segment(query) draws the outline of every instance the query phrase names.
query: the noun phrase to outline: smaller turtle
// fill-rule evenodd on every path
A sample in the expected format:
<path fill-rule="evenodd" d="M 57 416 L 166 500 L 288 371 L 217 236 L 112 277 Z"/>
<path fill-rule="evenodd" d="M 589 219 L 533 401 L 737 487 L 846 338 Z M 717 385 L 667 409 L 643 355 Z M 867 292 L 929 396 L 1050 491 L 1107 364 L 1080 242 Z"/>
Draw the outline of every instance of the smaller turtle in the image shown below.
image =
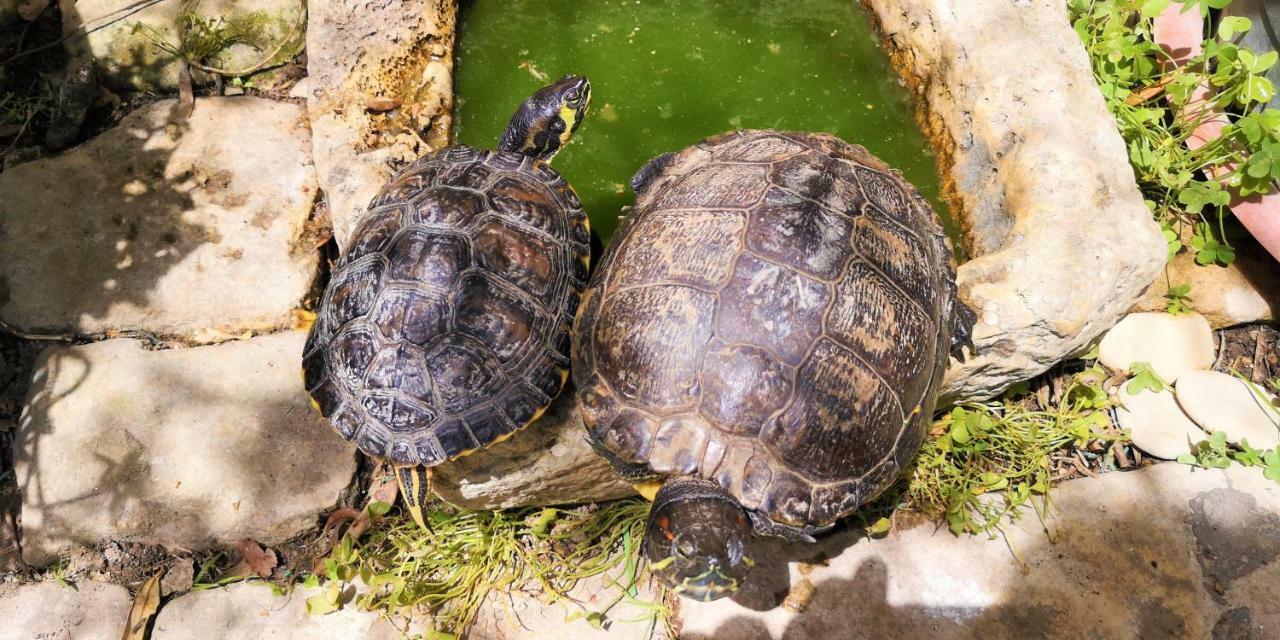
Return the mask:
<path fill-rule="evenodd" d="M 809 541 L 888 487 L 921 445 L 950 354 L 962 358 L 975 315 L 958 298 L 949 245 L 926 200 L 895 171 L 863 149 L 829 135 L 761 130 L 731 132 L 655 159 L 632 179 L 637 203 L 607 248 L 585 294 L 574 331 L 573 370 L 579 402 L 592 444 L 621 473 L 653 499 L 644 546 L 654 572 L 683 596 L 706 600 L 724 597 L 739 587 L 753 565 L 745 550 L 751 533 Z"/>
<path fill-rule="evenodd" d="M 456 145 L 415 161 L 388 183 L 357 224 L 325 290 L 302 357 L 305 385 L 317 407 L 343 437 L 354 442 L 364 453 L 393 463 L 409 513 L 424 527 L 422 505 L 429 492 L 429 468 L 504 439 L 533 422 L 559 394 L 568 375 L 569 329 L 588 273 L 590 230 L 577 195 L 548 163 L 579 128 L 590 101 L 590 82 L 572 74 L 536 92 L 517 109 L 494 152 Z"/>

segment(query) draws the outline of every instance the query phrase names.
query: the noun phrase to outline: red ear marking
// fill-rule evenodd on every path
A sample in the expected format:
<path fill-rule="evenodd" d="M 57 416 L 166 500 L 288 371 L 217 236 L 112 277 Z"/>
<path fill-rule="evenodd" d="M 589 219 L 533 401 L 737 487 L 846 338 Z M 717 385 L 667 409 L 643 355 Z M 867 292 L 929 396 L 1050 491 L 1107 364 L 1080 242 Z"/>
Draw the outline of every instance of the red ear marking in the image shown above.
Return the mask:
<path fill-rule="evenodd" d="M 674 534 L 670 529 L 670 518 L 665 514 L 661 513 L 656 515 L 655 522 L 667 540 L 672 542 L 674 539 Z"/>

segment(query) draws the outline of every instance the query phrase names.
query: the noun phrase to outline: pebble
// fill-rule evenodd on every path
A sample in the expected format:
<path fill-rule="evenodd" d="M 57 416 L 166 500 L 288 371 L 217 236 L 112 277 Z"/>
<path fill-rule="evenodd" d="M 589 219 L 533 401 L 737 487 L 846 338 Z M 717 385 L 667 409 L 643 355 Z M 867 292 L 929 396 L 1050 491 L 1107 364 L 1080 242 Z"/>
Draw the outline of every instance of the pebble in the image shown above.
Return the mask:
<path fill-rule="evenodd" d="M 1215 357 L 1214 339 L 1210 325 L 1203 316 L 1195 312 L 1177 315 L 1160 312 L 1130 313 L 1105 334 L 1099 346 L 1099 360 L 1104 366 L 1117 371 L 1131 372 L 1133 364 L 1143 362 L 1150 364 L 1156 373 L 1167 383 L 1172 383 L 1185 373 L 1211 367 Z"/>
<path fill-rule="evenodd" d="M 1207 432 L 1223 431 L 1231 443 L 1238 443 L 1245 438 L 1253 448 L 1274 449 L 1280 446 L 1280 409 L 1274 403 L 1275 397 L 1259 387 L 1266 399 L 1259 398 L 1244 381 L 1227 374 L 1213 371 L 1197 371 L 1183 375 L 1175 385 L 1177 402 L 1190 418 Z"/>
<path fill-rule="evenodd" d="M 1146 389 L 1134 396 L 1122 388 L 1117 395 L 1122 406 L 1117 409 L 1117 419 L 1122 428 L 1130 431 L 1133 443 L 1145 452 L 1155 457 L 1172 460 L 1183 454 L 1190 452 L 1190 444 L 1206 439 L 1208 435 L 1186 416 L 1180 408 L 1171 391 L 1166 389 L 1156 393 Z"/>

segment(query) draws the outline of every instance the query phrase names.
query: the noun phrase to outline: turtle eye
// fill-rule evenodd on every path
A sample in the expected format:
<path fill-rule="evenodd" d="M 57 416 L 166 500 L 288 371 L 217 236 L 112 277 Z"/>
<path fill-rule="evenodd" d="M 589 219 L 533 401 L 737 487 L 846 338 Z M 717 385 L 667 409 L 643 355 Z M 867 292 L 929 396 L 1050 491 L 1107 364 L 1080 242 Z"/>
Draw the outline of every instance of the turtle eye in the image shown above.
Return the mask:
<path fill-rule="evenodd" d="M 581 93 L 577 90 L 573 90 L 566 95 L 566 101 L 571 104 L 576 104 L 581 98 Z"/>
<path fill-rule="evenodd" d="M 688 559 L 693 557 L 696 553 L 696 547 L 691 540 L 679 534 L 673 542 L 672 547 L 675 555 L 682 559 Z"/>

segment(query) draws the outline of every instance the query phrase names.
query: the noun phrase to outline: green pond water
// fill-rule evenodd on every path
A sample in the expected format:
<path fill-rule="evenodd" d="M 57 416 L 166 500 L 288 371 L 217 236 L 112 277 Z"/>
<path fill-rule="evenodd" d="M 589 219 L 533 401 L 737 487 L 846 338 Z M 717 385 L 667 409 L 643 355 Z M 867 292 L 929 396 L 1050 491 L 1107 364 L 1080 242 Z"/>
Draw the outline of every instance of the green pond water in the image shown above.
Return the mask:
<path fill-rule="evenodd" d="M 926 140 L 914 123 L 908 95 L 891 67 L 865 14 L 850 0 L 475 0 L 462 3 L 456 52 L 456 141 L 474 146 L 493 147 L 515 108 L 537 88 L 568 73 L 587 75 L 593 86 L 591 110 L 572 142 L 552 163 L 573 185 L 602 240 L 610 238 L 620 209 L 634 201 L 628 180 L 649 159 L 663 152 L 678 150 L 708 136 L 739 127 L 830 132 L 866 148 L 900 170 L 942 211 L 935 164 Z"/>

